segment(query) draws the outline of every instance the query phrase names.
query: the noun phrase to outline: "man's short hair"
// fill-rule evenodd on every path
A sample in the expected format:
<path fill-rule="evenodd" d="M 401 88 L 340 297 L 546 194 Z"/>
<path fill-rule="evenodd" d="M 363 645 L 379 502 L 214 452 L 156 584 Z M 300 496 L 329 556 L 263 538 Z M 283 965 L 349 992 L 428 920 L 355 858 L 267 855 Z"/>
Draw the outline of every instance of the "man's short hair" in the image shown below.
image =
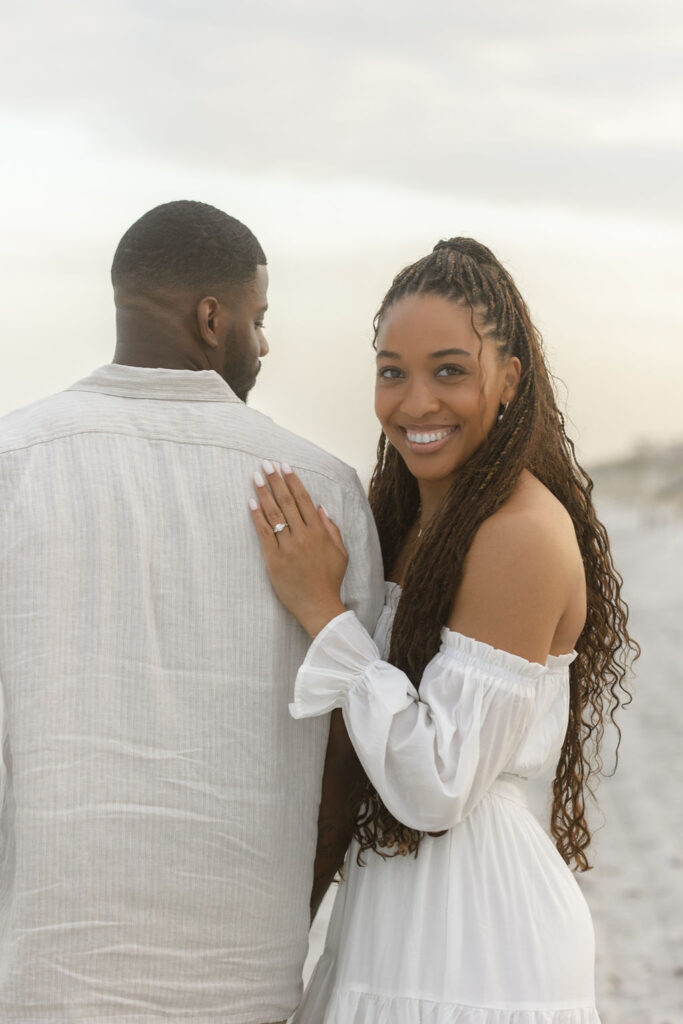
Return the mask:
<path fill-rule="evenodd" d="M 243 223 L 211 205 L 195 201 L 181 200 L 160 205 L 146 213 L 129 228 L 120 240 L 113 259 L 111 277 L 113 286 L 135 293 L 171 287 L 190 288 L 214 288 L 240 284 L 253 279 L 258 265 L 266 265 L 266 257 L 256 237 Z"/>

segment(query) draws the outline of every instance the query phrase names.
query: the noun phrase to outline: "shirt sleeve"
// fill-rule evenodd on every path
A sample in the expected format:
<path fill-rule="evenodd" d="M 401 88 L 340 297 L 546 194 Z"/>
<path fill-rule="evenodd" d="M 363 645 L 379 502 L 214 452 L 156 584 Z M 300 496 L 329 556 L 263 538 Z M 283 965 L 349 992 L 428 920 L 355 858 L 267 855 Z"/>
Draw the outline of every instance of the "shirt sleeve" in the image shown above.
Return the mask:
<path fill-rule="evenodd" d="M 320 715 L 341 707 L 351 740 L 367 774 L 390 812 L 407 826 L 424 831 L 437 831 L 454 827 L 468 815 L 485 794 L 518 747 L 533 713 L 536 687 L 546 668 L 444 628 L 441 648 L 426 668 L 418 692 L 403 672 L 380 658 L 376 644 L 351 611 L 332 620 L 315 638 L 298 673 L 290 713 L 296 718 Z"/>

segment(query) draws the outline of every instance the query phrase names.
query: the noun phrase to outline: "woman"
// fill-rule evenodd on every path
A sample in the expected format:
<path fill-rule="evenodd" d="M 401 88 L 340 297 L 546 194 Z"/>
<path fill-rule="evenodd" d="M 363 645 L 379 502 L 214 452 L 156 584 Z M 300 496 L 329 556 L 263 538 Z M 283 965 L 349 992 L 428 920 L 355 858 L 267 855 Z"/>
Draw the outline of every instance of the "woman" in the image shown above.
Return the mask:
<path fill-rule="evenodd" d="M 370 493 L 388 575 L 386 604 L 373 640 L 341 603 L 340 588 L 346 562 L 341 537 L 324 510 L 316 510 L 296 474 L 284 465 L 282 478 L 267 464 L 268 484 L 257 474 L 258 501 L 250 504 L 275 591 L 314 639 L 296 682 L 292 714 L 302 718 L 340 708 L 368 781 L 359 800 L 354 839 L 321 958 L 295 1020 L 303 1024 L 595 1024 L 593 932 L 589 912 L 568 864 L 585 871 L 590 835 L 583 808 L 589 775 L 600 767 L 598 748 L 605 722 L 619 705 L 627 658 L 638 649 L 627 633 L 627 614 L 606 533 L 590 504 L 591 483 L 577 464 L 558 411 L 538 334 L 511 278 L 487 248 L 469 239 L 450 239 L 396 277 L 376 317 L 376 412 L 383 428 Z M 525 805 L 526 781 L 556 763 L 551 822 L 552 843 Z"/>

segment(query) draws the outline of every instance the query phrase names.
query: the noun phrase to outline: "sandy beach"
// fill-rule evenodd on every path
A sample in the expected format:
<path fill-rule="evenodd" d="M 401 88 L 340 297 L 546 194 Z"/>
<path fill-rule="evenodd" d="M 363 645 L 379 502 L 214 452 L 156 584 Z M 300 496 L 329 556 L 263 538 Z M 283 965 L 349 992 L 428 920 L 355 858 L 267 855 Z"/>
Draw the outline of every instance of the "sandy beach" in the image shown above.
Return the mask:
<path fill-rule="evenodd" d="M 598 791 L 599 809 L 591 814 L 596 830 L 591 848 L 593 870 L 578 877 L 594 916 L 597 947 L 596 982 L 598 1007 L 603 1024 L 681 1024 L 683 1020 L 683 828 L 681 714 L 683 687 L 683 520 L 653 509 L 639 511 L 619 505 L 604 505 L 601 512 L 610 532 L 616 562 L 625 579 L 624 593 L 631 609 L 632 633 L 643 648 L 631 687 L 635 700 L 620 716 L 623 732 L 618 771 L 613 777 L 602 779 Z M 335 891 L 331 891 L 313 925 L 306 977 L 320 954 Z M 531 803 L 543 821 L 548 797 L 548 780 L 536 786 Z"/>
<path fill-rule="evenodd" d="M 642 646 L 642 655 L 635 667 L 634 703 L 621 714 L 623 737 L 618 770 L 613 778 L 603 779 L 598 795 L 603 823 L 596 835 L 593 850 L 595 868 L 579 879 L 594 916 L 597 945 L 597 998 L 603 1024 L 679 1024 L 683 1019 L 683 832 L 681 713 L 683 690 L 683 661 L 680 654 L 683 637 L 683 521 L 653 510 L 638 512 L 611 507 L 605 511 L 617 563 L 625 579 L 624 592 L 631 608 L 632 632 Z"/>

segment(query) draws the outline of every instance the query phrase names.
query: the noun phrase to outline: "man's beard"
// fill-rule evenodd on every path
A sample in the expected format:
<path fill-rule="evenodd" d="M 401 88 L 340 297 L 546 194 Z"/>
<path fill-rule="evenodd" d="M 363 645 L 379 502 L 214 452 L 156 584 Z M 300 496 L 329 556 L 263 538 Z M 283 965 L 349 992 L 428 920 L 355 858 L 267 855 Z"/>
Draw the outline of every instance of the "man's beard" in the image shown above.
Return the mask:
<path fill-rule="evenodd" d="M 223 377 L 239 399 L 246 403 L 248 395 L 254 385 L 261 368 L 261 361 L 257 360 L 256 364 L 251 363 L 248 367 L 242 355 L 233 352 L 226 362 Z"/>

